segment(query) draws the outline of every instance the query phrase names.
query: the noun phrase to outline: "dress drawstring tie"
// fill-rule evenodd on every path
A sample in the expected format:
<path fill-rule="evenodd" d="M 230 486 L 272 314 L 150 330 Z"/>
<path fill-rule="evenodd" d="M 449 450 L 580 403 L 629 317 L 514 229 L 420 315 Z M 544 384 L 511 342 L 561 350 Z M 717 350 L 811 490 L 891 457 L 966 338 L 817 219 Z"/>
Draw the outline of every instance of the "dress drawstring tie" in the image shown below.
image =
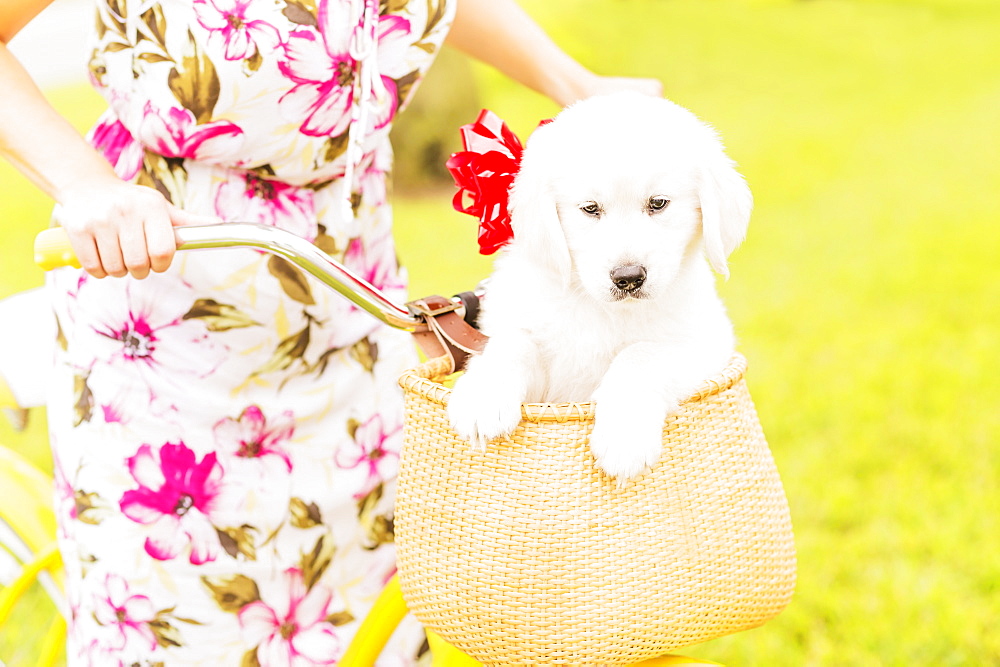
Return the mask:
<path fill-rule="evenodd" d="M 352 23 L 355 27 L 349 41 L 349 54 L 356 63 L 351 113 L 345 159 L 343 203 L 344 221 L 354 219 L 352 197 L 355 174 L 364 156 L 364 140 L 368 132 L 373 98 L 376 104 L 381 105 L 387 93 L 379 72 L 377 57 L 379 10 L 378 0 L 356 0 L 352 4 Z"/>

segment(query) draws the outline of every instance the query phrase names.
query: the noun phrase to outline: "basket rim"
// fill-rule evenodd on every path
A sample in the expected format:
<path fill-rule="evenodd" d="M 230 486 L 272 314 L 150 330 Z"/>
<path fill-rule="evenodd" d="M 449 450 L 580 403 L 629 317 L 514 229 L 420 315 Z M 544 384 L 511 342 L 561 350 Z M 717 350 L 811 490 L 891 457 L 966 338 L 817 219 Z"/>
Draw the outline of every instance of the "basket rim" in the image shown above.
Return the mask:
<path fill-rule="evenodd" d="M 443 356 L 424 362 L 403 372 L 398 381 L 405 392 L 414 394 L 442 406 L 447 406 L 452 390 L 439 382 L 449 374 L 451 367 L 450 358 Z M 560 403 L 527 403 L 522 405 L 522 419 L 533 422 L 549 422 L 584 421 L 595 418 L 595 402 L 564 402 Z M 747 368 L 747 361 L 741 353 L 735 351 L 724 369 L 702 383 L 696 391 L 683 401 L 682 405 L 699 402 L 728 390 L 743 379 Z"/>

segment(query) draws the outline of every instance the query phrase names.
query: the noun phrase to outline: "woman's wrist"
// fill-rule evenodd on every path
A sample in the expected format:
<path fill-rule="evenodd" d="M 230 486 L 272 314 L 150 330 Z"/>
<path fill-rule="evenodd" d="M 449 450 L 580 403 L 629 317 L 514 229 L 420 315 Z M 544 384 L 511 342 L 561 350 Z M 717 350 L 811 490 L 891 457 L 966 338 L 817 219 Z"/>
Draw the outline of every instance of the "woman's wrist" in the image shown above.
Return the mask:
<path fill-rule="evenodd" d="M 64 205 L 73 200 L 83 196 L 88 198 L 94 194 L 113 190 L 124 183 L 109 166 L 106 170 L 104 165 L 93 164 L 94 168 L 84 177 L 62 179 L 54 185 L 52 197 L 57 204 Z"/>
<path fill-rule="evenodd" d="M 562 107 L 595 95 L 604 94 L 628 90 L 658 97 L 663 96 L 663 87 L 659 80 L 648 78 L 603 76 L 593 72 L 566 55 L 564 61 L 546 70 L 544 80 L 540 82 L 537 89 Z"/>
<path fill-rule="evenodd" d="M 598 75 L 588 71 L 586 75 L 580 75 L 564 83 L 561 89 L 562 98 L 552 98 L 564 107 L 572 103 L 595 95 L 606 94 L 624 91 L 631 91 L 655 97 L 663 97 L 663 86 L 659 80 L 648 78 L 624 77 L 611 77 Z"/>
<path fill-rule="evenodd" d="M 540 85 L 541 92 L 551 99 L 562 108 L 593 95 L 599 84 L 600 77 L 575 61 L 567 58 L 561 67 L 551 67 L 546 72 L 546 79 Z"/>

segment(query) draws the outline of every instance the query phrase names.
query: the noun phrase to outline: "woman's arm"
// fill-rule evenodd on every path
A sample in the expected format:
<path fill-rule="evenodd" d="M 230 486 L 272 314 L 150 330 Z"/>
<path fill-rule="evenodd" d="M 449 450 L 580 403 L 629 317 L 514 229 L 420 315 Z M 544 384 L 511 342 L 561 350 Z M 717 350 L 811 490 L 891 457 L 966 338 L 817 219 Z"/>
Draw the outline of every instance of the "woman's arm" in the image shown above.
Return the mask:
<path fill-rule="evenodd" d="M 0 6 L 0 42 L 6 44 L 26 25 L 39 13 L 54 0 L 5 0 Z"/>
<path fill-rule="evenodd" d="M 558 47 L 514 0 L 458 0 L 457 14 L 446 42 L 465 53 L 494 67 L 506 75 L 563 106 L 595 94 L 624 89 L 630 89 L 656 96 L 662 95 L 662 87 L 659 81 L 652 79 L 608 77 L 595 74 L 576 61 Z"/>
<path fill-rule="evenodd" d="M 23 67 L 6 47 L 6 43 L 52 0 L 4 0 L 0 5 L 0 116 L 0 154 L 57 202 L 57 219 L 66 230 L 82 266 L 95 277 L 132 275 L 142 278 L 152 271 L 163 271 L 169 266 L 176 248 L 172 225 L 211 222 L 215 220 L 190 215 L 174 207 L 153 189 L 126 183 L 118 178 L 109 162 L 88 144 L 69 123 L 53 109 Z"/>

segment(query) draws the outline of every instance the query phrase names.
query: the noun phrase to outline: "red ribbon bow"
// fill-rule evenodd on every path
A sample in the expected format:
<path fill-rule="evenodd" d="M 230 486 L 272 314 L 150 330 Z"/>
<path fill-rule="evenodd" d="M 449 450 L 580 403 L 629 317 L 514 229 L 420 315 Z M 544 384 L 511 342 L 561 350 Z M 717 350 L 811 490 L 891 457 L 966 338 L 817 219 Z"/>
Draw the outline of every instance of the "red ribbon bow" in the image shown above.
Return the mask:
<path fill-rule="evenodd" d="M 480 222 L 478 238 L 481 255 L 491 255 L 512 239 L 513 234 L 508 206 L 509 189 L 519 168 L 523 148 L 521 142 L 499 117 L 487 110 L 482 110 L 474 123 L 462 126 L 460 130 L 465 150 L 453 154 L 445 163 L 459 189 L 453 199 L 453 206 L 457 211 L 476 216 Z"/>

